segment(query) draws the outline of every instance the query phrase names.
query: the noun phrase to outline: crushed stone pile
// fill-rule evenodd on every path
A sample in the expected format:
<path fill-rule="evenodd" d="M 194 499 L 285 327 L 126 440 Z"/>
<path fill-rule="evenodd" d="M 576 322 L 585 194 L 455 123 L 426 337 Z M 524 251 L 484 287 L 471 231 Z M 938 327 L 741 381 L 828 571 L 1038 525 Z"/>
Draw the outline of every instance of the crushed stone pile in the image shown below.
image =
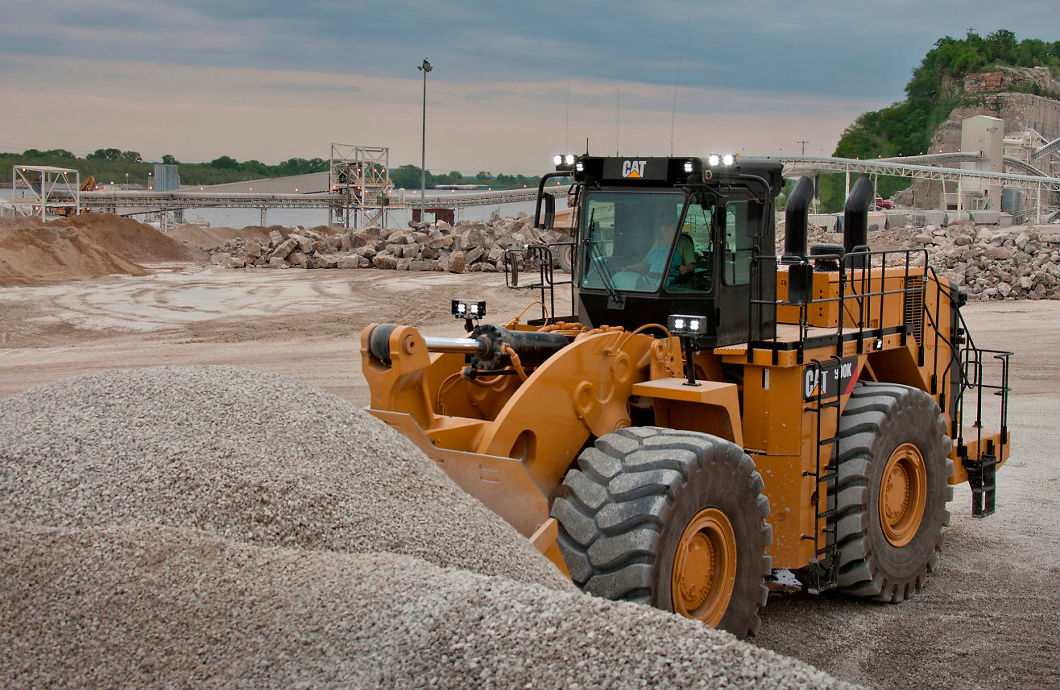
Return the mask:
<path fill-rule="evenodd" d="M 7 219 L 0 226 L 0 286 L 31 285 L 116 274 L 139 276 L 149 273 L 140 262 L 189 261 L 195 257 L 182 243 L 168 237 L 151 226 L 111 214 L 84 214 L 43 224 L 36 218 Z"/>
<path fill-rule="evenodd" d="M 532 243 L 548 244 L 567 241 L 569 235 L 563 231 L 540 230 L 533 227 L 532 219 L 524 212 L 515 218 L 502 218 L 495 212 L 488 222 L 460 221 L 455 226 L 443 221 L 435 223 L 411 222 L 409 228 L 385 229 L 373 227 L 329 235 L 317 229 L 285 233 L 274 231 L 267 242 L 238 236 L 213 250 L 212 262 L 234 268 L 253 266 L 277 268 L 369 268 L 416 271 L 467 272 L 504 272 L 505 251 Z"/>
<path fill-rule="evenodd" d="M 974 300 L 1031 299 L 1060 299 L 1060 225 L 1038 225 L 1005 227 L 964 222 L 943 227 L 932 225 L 921 227 L 890 228 L 869 233 L 869 242 L 872 250 L 898 250 L 926 248 L 929 264 L 943 277 L 953 281 Z M 842 233 L 827 232 L 818 226 L 810 226 L 807 244 L 826 243 L 843 245 Z M 782 250 L 784 226 L 780 225 L 777 232 L 778 252 Z"/>
<path fill-rule="evenodd" d="M 154 524 L 198 529 L 252 544 L 344 552 L 383 551 L 413 555 L 434 563 L 571 591 L 574 587 L 514 529 L 463 491 L 408 440 L 372 416 L 336 396 L 276 374 L 230 367 L 164 367 L 109 371 L 46 384 L 4 400 L 0 408 L 0 518 L 12 522 L 68 527 Z"/>
<path fill-rule="evenodd" d="M 733 636 L 651 608 L 434 566 L 416 558 L 387 554 L 352 554 L 257 547 L 190 530 L 156 527 L 70 530 L 1 524 L 0 529 L 0 612 L 0 675 L 6 687 L 215 688 L 369 687 L 374 688 L 807 688 L 852 688 L 805 664 L 736 640 Z"/>

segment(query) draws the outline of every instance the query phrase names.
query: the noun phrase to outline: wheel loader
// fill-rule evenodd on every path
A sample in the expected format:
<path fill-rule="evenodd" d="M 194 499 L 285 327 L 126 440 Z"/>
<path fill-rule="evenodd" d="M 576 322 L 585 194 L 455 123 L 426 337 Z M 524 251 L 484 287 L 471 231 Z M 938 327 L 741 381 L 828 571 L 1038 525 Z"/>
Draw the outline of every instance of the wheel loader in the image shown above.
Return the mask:
<path fill-rule="evenodd" d="M 786 202 L 783 252 L 775 251 L 775 204 L 784 183 L 778 161 L 734 157 L 605 157 L 567 156 L 540 183 L 535 224 L 547 229 L 556 211 L 545 181 L 567 175 L 575 211 L 570 287 L 574 314 L 556 316 L 554 290 L 565 289 L 552 269 L 555 247 L 529 246 L 510 262 L 512 283 L 518 266 L 537 265 L 540 280 L 530 285 L 554 293 L 540 318 L 489 323 L 484 301 L 453 300 L 453 314 L 467 323 L 467 337 L 436 337 L 407 325 L 371 324 L 360 337 L 363 371 L 370 388 L 370 412 L 411 439 L 463 488 L 511 524 L 584 591 L 603 597 L 641 602 L 745 636 L 755 633 L 772 582 L 785 580 L 816 594 L 831 589 L 882 602 L 899 602 L 919 592 L 940 558 L 953 484 L 970 483 L 974 516 L 990 515 L 995 505 L 995 472 L 1010 455 L 1007 425 L 1008 353 L 976 348 L 960 314 L 966 296 L 929 266 L 925 249 L 878 251 L 868 247 L 867 212 L 876 195 L 868 179 L 858 180 L 845 204 L 843 244 L 807 246 L 807 209 L 813 193 L 811 180 L 801 177 Z"/>

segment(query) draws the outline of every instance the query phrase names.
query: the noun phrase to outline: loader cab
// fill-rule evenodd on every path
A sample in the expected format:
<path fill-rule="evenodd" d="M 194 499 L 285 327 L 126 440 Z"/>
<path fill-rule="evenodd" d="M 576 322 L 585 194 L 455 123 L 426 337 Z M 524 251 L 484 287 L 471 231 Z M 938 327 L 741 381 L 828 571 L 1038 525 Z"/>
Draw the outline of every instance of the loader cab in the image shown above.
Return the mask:
<path fill-rule="evenodd" d="M 580 158 L 573 171 L 579 194 L 578 258 L 576 276 L 579 319 L 590 326 L 611 325 L 633 329 L 649 323 L 665 324 L 670 314 L 698 314 L 707 318 L 707 333 L 696 342 L 698 347 L 714 347 L 772 336 L 776 320 L 750 319 L 752 300 L 774 293 L 775 264 L 754 257 L 774 254 L 773 200 L 780 187 L 780 164 L 766 161 L 712 166 L 706 160 L 683 158 Z"/>

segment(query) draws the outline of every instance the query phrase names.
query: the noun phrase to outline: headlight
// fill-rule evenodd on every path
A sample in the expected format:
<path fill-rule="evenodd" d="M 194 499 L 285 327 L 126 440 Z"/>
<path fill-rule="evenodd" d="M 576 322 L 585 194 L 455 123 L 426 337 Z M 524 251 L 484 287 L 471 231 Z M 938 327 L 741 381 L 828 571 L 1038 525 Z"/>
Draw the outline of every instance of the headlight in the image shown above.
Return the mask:
<path fill-rule="evenodd" d="M 454 299 L 451 303 L 451 312 L 454 317 L 460 319 L 480 319 L 485 316 L 486 308 L 486 302 L 483 300 L 460 300 Z"/>
<path fill-rule="evenodd" d="M 574 165 L 575 161 L 575 156 L 572 154 L 567 154 L 564 158 L 564 162 L 567 166 Z"/>
<path fill-rule="evenodd" d="M 710 154 L 708 157 L 708 164 L 712 167 L 719 165 L 720 162 L 720 158 L 718 154 Z"/>
<path fill-rule="evenodd" d="M 734 164 L 735 159 L 733 154 L 725 154 L 722 158 L 722 163 L 726 166 L 730 166 Z"/>
<path fill-rule="evenodd" d="M 563 161 L 563 156 L 559 154 L 555 154 L 553 158 L 554 164 L 557 166 L 561 165 Z"/>
<path fill-rule="evenodd" d="M 697 315 L 672 315 L 668 317 L 668 329 L 673 336 L 696 336 L 705 335 L 707 322 L 705 317 Z"/>

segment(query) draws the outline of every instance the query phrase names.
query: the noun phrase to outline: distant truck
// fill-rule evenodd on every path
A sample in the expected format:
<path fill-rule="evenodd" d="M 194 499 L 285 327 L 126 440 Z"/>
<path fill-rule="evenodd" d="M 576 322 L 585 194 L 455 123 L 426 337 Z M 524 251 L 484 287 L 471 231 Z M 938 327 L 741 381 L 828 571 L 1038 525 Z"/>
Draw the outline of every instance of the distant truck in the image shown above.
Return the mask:
<path fill-rule="evenodd" d="M 877 197 L 875 200 L 875 210 L 889 210 L 894 208 L 895 206 L 893 201 L 888 199 L 884 199 Z"/>

